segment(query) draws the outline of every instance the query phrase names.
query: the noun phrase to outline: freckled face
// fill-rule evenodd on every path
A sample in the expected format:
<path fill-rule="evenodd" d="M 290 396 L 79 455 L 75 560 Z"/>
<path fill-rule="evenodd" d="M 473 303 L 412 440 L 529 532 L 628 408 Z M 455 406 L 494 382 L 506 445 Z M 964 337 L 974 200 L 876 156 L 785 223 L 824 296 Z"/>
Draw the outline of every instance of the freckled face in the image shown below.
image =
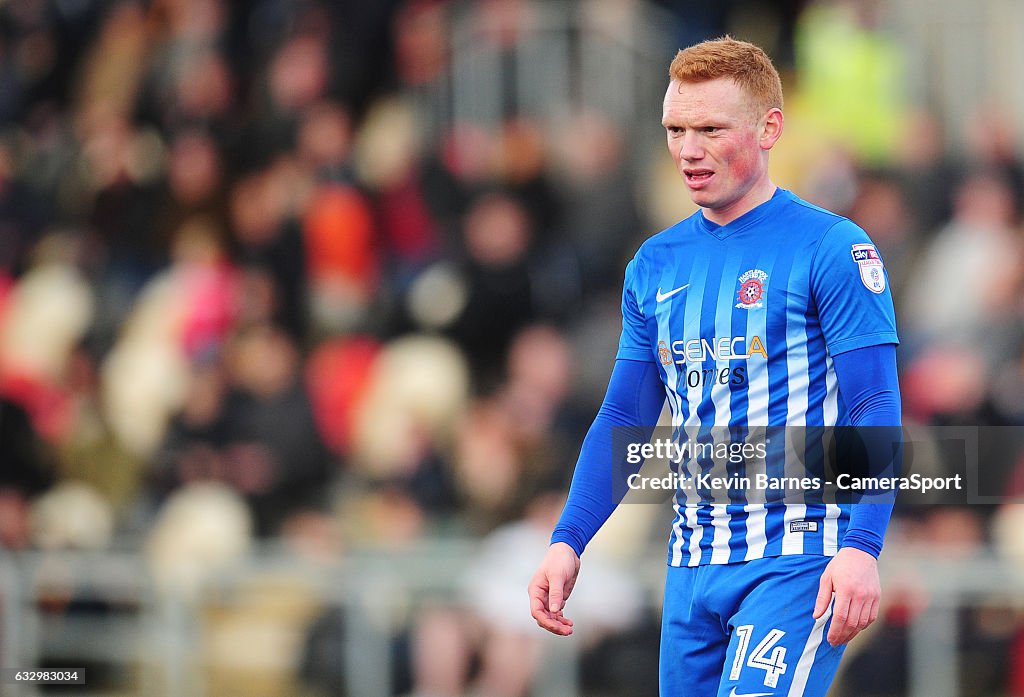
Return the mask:
<path fill-rule="evenodd" d="M 745 91 L 728 77 L 697 83 L 670 82 L 663 107 L 663 124 L 666 129 L 668 148 L 693 201 L 704 209 L 706 218 L 723 225 L 770 198 L 774 187 L 768 178 L 768 152 L 781 133 L 781 111 L 774 109 L 763 115 L 757 113 Z"/>

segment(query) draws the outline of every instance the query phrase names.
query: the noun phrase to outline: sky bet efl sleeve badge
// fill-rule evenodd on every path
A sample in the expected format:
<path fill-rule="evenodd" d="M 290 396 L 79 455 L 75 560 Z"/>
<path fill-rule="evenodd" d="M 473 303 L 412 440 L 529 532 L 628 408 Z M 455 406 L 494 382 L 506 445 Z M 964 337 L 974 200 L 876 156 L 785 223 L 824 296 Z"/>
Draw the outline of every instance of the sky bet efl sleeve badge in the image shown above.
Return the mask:
<path fill-rule="evenodd" d="M 886 279 L 882 260 L 875 246 L 869 243 L 852 244 L 852 256 L 859 268 L 861 280 L 865 286 L 874 293 L 879 294 L 885 290 L 886 284 Z"/>

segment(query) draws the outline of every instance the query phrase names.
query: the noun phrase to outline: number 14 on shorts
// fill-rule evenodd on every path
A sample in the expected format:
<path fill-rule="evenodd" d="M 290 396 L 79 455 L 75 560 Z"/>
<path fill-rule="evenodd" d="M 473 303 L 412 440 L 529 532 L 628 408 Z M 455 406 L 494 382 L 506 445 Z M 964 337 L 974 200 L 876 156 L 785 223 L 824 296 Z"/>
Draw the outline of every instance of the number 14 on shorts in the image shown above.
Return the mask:
<path fill-rule="evenodd" d="M 776 645 L 785 634 L 782 630 L 772 628 L 768 633 L 754 648 L 746 662 L 745 666 L 766 671 L 763 684 L 774 689 L 777 685 L 779 677 L 785 673 L 788 666 L 785 662 L 786 647 Z M 754 625 L 743 625 L 735 628 L 738 641 L 735 657 L 733 661 L 730 673 L 730 680 L 734 681 L 738 680 L 742 671 L 754 629 Z"/>

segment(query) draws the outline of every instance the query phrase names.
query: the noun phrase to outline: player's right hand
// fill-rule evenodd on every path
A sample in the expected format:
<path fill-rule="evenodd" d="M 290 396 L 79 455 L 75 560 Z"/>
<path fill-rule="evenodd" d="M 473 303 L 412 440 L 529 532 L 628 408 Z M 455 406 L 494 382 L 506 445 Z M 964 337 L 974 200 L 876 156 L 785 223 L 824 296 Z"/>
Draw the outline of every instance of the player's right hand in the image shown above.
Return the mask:
<path fill-rule="evenodd" d="M 563 608 L 574 587 L 580 567 L 580 559 L 569 545 L 559 542 L 551 545 L 546 555 L 532 579 L 528 588 L 532 615 L 540 627 L 556 635 L 567 636 L 573 633 L 573 621 L 563 615 Z"/>

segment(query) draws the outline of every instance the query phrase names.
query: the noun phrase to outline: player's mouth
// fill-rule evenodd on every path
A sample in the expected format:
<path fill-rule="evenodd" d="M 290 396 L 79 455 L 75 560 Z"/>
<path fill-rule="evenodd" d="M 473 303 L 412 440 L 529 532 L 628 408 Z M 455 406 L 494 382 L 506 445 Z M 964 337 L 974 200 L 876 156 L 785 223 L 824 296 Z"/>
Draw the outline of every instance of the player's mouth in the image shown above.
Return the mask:
<path fill-rule="evenodd" d="M 684 172 L 685 181 L 691 189 L 699 189 L 704 187 L 710 180 L 714 176 L 714 172 L 708 169 L 698 168 L 686 168 Z"/>

